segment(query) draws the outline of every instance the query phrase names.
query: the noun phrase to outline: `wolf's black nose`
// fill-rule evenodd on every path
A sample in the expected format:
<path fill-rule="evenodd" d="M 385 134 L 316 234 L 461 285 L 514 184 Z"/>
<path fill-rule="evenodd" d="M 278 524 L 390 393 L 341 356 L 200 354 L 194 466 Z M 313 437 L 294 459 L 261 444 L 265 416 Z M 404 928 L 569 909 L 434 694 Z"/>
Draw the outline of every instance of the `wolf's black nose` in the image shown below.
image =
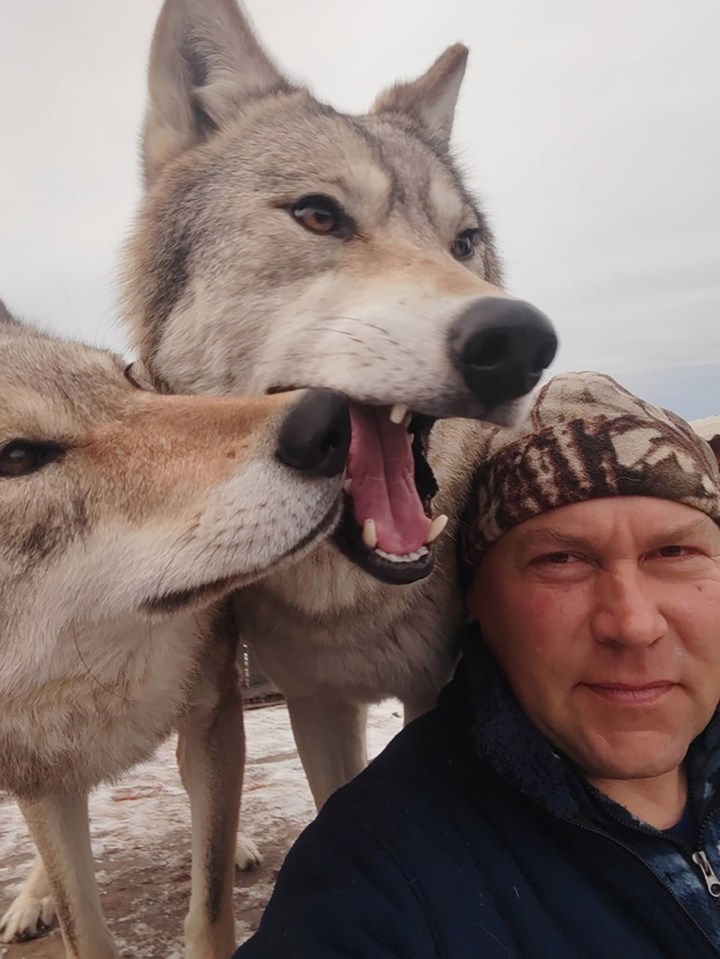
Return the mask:
<path fill-rule="evenodd" d="M 530 304 L 509 298 L 489 297 L 479 299 L 461 314 L 451 328 L 449 345 L 452 359 L 470 389 L 488 410 L 526 394 L 537 384 L 543 372 L 554 359 L 558 343 L 552 324 L 544 314 Z"/>
<path fill-rule="evenodd" d="M 334 477 L 342 473 L 347 461 L 351 432 L 349 412 L 346 400 L 337 394 L 327 390 L 309 390 L 295 403 L 286 416 L 280 428 L 277 451 L 278 458 L 287 466 L 312 476 Z"/>

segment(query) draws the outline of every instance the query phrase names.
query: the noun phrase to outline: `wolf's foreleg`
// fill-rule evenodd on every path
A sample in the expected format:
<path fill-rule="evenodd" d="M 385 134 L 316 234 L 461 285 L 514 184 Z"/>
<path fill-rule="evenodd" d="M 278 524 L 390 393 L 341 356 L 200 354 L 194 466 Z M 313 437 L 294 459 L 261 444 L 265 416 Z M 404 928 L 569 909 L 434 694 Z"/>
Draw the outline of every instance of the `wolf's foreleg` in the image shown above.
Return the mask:
<path fill-rule="evenodd" d="M 19 805 L 44 863 L 55 904 L 68 959 L 120 959 L 104 921 L 95 876 L 90 839 L 87 794 L 48 797 L 33 801 L 21 800 Z M 34 878 L 40 883 L 39 871 Z"/>
<path fill-rule="evenodd" d="M 287 705 L 295 740 L 317 809 L 319 809 L 330 795 L 361 772 L 367 764 L 366 741 L 367 704 L 334 694 L 318 691 L 311 696 L 288 697 Z"/>
<path fill-rule="evenodd" d="M 233 891 L 236 845 L 245 756 L 245 743 L 242 698 L 236 663 L 237 634 L 233 622 L 221 622 L 201 666 L 198 682 L 192 693 L 191 705 L 179 729 L 178 760 L 182 780 L 190 798 L 192 825 L 191 901 L 185 923 L 186 959 L 227 959 L 236 947 L 233 910 Z"/>

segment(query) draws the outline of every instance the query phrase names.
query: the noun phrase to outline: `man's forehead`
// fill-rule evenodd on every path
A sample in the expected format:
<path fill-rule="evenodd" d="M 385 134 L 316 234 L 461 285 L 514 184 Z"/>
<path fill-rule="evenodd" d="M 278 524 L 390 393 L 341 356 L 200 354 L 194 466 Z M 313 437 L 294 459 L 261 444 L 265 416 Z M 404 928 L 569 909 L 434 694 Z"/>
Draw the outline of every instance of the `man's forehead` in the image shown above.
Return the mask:
<path fill-rule="evenodd" d="M 649 497 L 615 497 L 593 500 L 561 507 L 521 524 L 510 532 L 517 547 L 531 546 L 543 543 L 565 545 L 596 545 L 617 540 L 619 534 L 634 539 L 643 545 L 657 541 L 667 544 L 696 535 L 714 537 L 720 542 L 720 531 L 711 518 L 701 511 L 677 502 Z"/>

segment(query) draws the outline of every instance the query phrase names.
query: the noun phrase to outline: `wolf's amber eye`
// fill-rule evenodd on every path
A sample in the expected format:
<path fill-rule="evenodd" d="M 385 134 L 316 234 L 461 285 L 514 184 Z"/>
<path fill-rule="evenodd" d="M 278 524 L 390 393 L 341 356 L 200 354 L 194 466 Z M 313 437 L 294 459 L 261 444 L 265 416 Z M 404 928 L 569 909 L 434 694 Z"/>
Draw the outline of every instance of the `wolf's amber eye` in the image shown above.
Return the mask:
<path fill-rule="evenodd" d="M 475 229 L 464 230 L 453 241 L 451 249 L 456 259 L 462 260 L 471 258 L 476 253 L 476 244 L 479 240 L 479 231 Z"/>
<path fill-rule="evenodd" d="M 350 219 L 335 201 L 325 195 L 311 195 L 302 198 L 289 207 L 289 211 L 295 220 L 309 231 L 314 233 L 337 236 L 349 236 L 353 231 L 353 225 Z"/>
<path fill-rule="evenodd" d="M 64 448 L 55 443 L 23 440 L 13 440 L 0 448 L 0 478 L 18 477 L 34 472 L 59 458 L 65 452 Z"/>

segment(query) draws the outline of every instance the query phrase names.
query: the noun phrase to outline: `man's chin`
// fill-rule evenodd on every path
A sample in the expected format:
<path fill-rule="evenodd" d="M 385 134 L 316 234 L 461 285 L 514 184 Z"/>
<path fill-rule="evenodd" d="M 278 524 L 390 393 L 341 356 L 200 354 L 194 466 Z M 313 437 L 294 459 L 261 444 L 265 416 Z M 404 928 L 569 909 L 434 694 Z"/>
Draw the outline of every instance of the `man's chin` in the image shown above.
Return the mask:
<path fill-rule="evenodd" d="M 574 759 L 589 782 L 607 780 L 621 782 L 654 780 L 672 776 L 683 764 L 690 742 L 668 741 L 667 737 L 646 733 L 626 733 L 622 737 L 622 743 L 615 736 L 610 744 L 604 743 L 601 748 L 583 749 Z"/>

